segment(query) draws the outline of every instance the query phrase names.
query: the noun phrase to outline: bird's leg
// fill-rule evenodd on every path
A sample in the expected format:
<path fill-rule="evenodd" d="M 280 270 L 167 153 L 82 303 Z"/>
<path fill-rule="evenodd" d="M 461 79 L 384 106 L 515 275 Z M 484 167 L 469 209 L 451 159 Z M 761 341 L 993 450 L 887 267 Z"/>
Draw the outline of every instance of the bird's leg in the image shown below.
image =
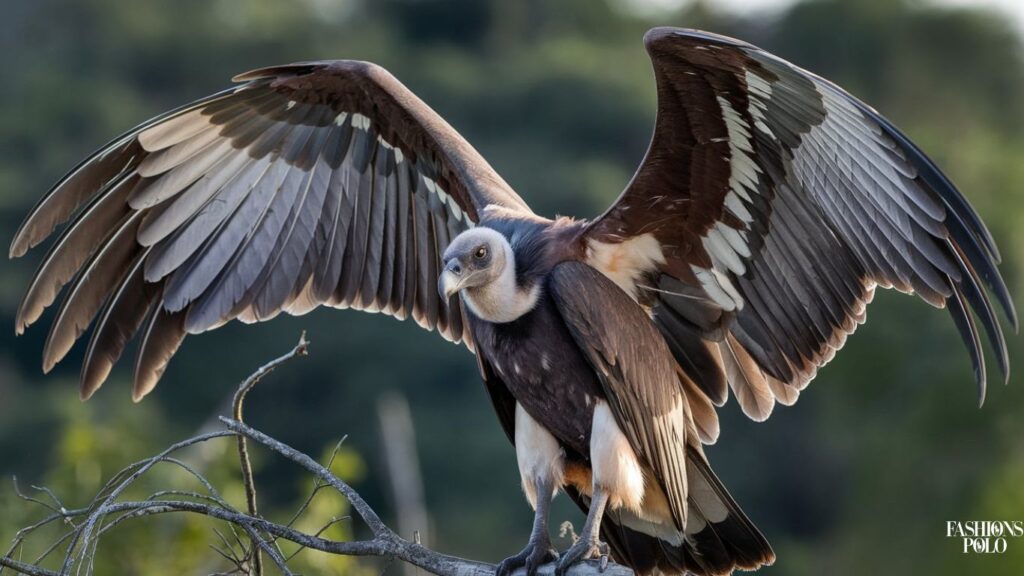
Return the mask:
<path fill-rule="evenodd" d="M 595 484 L 589 507 L 589 512 L 578 541 L 563 554 L 555 571 L 556 576 L 563 576 L 570 567 L 579 561 L 596 558 L 601 558 L 601 570 L 607 566 L 608 546 L 599 539 L 600 527 L 609 496 L 607 491 Z"/>
<path fill-rule="evenodd" d="M 558 559 L 558 554 L 551 544 L 548 525 L 548 521 L 550 506 L 554 494 L 553 479 L 548 476 L 537 480 L 534 485 L 536 500 L 535 514 L 533 526 L 527 546 L 519 553 L 506 559 L 499 564 L 495 576 L 508 576 L 517 569 L 525 566 L 528 576 L 534 576 L 539 566 Z"/>

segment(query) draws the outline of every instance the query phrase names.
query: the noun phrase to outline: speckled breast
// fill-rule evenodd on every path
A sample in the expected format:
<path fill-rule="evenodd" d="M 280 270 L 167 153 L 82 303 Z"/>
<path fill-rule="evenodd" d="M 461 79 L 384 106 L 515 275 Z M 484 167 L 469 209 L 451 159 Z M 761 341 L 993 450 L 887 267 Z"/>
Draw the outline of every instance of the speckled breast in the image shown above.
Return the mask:
<path fill-rule="evenodd" d="M 604 393 L 593 369 L 577 346 L 550 297 L 545 293 L 540 298 L 535 308 L 515 321 L 501 324 L 492 324 L 474 317 L 470 318 L 479 351 L 490 362 L 512 394 L 530 415 L 544 426 L 568 449 L 583 457 L 588 458 L 591 425 L 595 400 L 604 399 Z"/>

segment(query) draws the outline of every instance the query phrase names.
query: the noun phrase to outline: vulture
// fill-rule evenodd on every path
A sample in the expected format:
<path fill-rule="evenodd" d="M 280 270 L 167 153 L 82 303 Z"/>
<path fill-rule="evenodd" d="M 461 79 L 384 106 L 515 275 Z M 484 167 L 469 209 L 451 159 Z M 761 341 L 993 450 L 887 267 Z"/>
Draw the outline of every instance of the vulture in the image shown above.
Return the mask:
<path fill-rule="evenodd" d="M 997 267 L 1001 258 L 992 237 L 962 194 L 923 152 L 881 114 L 829 81 L 740 40 L 696 30 L 656 27 L 644 37 L 657 85 L 657 117 L 647 155 L 615 203 L 594 220 L 538 216 L 464 138 L 386 70 L 372 63 L 346 60 L 309 62 L 264 68 L 238 75 L 234 87 L 154 118 L 118 137 L 70 171 L 34 207 L 14 237 L 9 255 L 19 257 L 64 225 L 32 280 L 16 318 L 21 333 L 64 291 L 43 351 L 43 371 L 53 368 L 92 324 L 79 382 L 83 400 L 97 392 L 131 339 L 138 337 L 132 392 L 136 402 L 152 391 L 183 339 L 237 319 L 247 323 L 306 313 L 320 305 L 378 312 L 414 322 L 472 350 L 501 424 L 514 445 L 525 497 L 537 513 L 526 549 L 500 563 L 499 576 L 557 561 L 558 575 L 580 560 L 609 557 L 642 573 L 715 575 L 772 564 L 774 552 L 710 467 L 703 448 L 719 436 L 717 410 L 732 392 L 746 416 L 766 420 L 776 403 L 790 405 L 861 323 L 876 288 L 894 288 L 948 310 L 970 354 L 981 401 L 985 393 L 984 331 L 1003 375 L 1008 373 L 1007 347 L 993 301 L 1016 330 L 1015 309 Z M 548 535 L 549 504 L 563 490 L 588 514 L 578 541 L 559 556 Z"/>

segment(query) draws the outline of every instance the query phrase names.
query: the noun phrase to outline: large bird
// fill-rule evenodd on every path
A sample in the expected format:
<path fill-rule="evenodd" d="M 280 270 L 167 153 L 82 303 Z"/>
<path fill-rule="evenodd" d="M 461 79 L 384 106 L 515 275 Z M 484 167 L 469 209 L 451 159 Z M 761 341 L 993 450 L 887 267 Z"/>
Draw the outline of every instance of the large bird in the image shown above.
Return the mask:
<path fill-rule="evenodd" d="M 500 573 L 556 560 L 546 529 L 549 503 L 561 488 L 589 513 L 579 541 L 557 559 L 559 574 L 575 562 L 606 553 L 640 572 L 722 574 L 772 563 L 775 553 L 710 469 L 702 448 L 720 434 L 716 413 L 731 389 L 747 416 L 764 421 L 775 403 L 790 404 L 861 322 L 876 287 L 894 288 L 948 309 L 971 354 L 982 400 L 986 382 L 980 331 L 985 330 L 1004 375 L 1008 369 L 1006 346 L 989 295 L 995 297 L 1016 329 L 1018 319 L 996 265 L 1000 258 L 991 236 L 958 190 L 908 138 L 877 112 L 832 83 L 742 41 L 695 30 L 656 28 L 644 37 L 657 81 L 658 115 L 647 156 L 617 201 L 594 221 L 539 217 L 457 132 L 386 71 L 365 61 L 322 61 L 266 68 L 239 75 L 239 85 L 151 120 L 116 139 L 71 171 L 34 208 L 14 238 L 10 255 L 19 257 L 69 220 L 32 280 L 16 320 L 20 333 L 69 285 L 44 347 L 44 370 L 50 370 L 93 322 L 81 376 L 82 398 L 99 389 L 130 339 L 141 332 L 134 373 L 134 399 L 149 394 L 184 338 L 236 319 L 256 323 L 285 312 L 301 315 L 320 305 L 380 312 L 415 322 L 473 350 L 503 427 L 514 443 L 524 491 L 537 516 L 527 548 L 501 564 Z"/>

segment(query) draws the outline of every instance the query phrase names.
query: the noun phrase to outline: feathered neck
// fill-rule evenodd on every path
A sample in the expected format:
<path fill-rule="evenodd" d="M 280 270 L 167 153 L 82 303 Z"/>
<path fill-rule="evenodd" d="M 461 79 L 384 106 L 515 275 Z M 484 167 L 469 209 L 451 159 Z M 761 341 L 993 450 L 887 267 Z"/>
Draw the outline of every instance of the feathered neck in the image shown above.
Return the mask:
<path fill-rule="evenodd" d="M 504 253 L 504 261 L 502 270 L 494 280 L 484 285 L 465 289 L 462 293 L 464 301 L 471 312 L 482 320 L 494 323 L 505 323 L 514 321 L 529 312 L 536 306 L 541 294 L 541 282 L 535 278 L 521 284 L 516 273 L 517 265 L 515 253 L 510 243 L 503 236 L 500 244 Z"/>

